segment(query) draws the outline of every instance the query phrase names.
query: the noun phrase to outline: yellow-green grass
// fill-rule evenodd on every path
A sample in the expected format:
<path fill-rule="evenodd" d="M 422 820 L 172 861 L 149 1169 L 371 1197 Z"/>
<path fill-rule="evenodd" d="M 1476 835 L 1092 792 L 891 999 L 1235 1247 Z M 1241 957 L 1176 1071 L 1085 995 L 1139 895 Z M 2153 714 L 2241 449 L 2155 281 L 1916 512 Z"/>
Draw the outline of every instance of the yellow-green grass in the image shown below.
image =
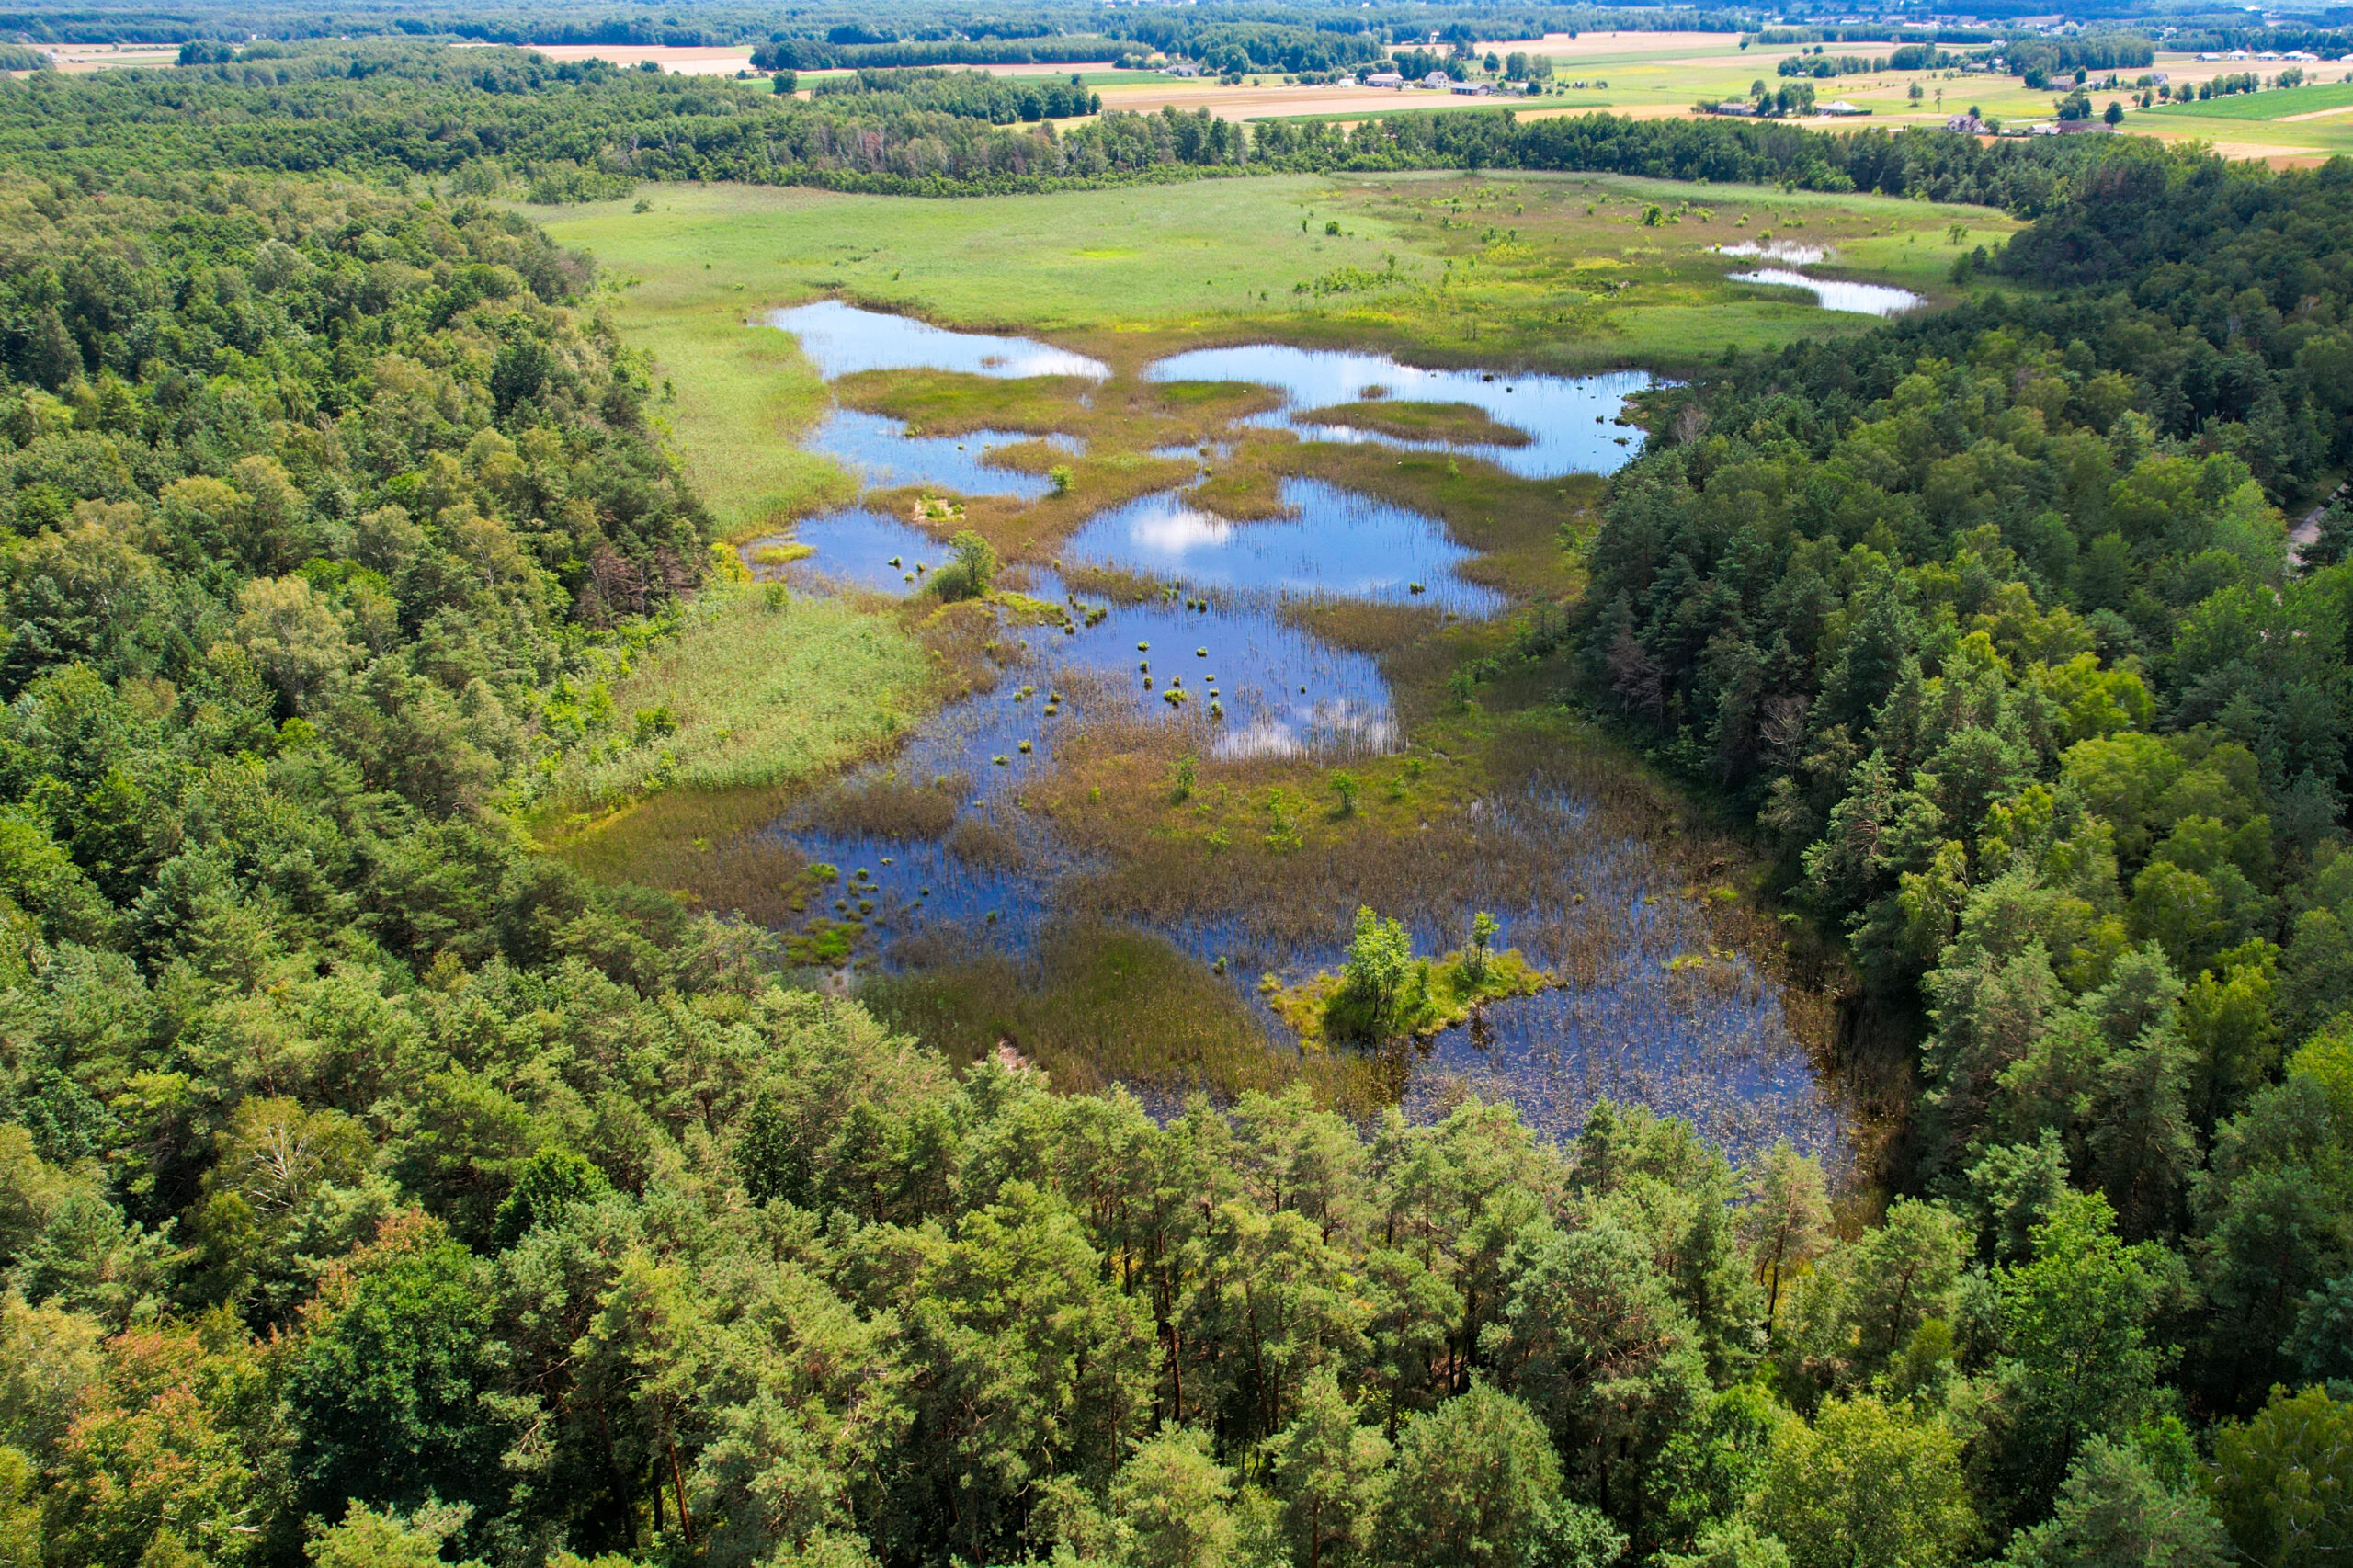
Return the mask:
<path fill-rule="evenodd" d="M 557 214 L 546 225 L 566 244 L 585 245 L 596 255 L 604 274 L 604 301 L 628 343 L 653 354 L 658 398 L 653 409 L 662 430 L 730 540 L 745 540 L 791 517 L 850 498 L 855 483 L 840 465 L 800 447 L 797 439 L 830 405 L 823 382 L 788 335 L 753 324 L 764 300 L 737 273 L 702 266 L 702 258 L 665 254 L 659 245 L 633 249 L 590 226 L 564 222 L 572 210 L 542 210 Z"/>
<path fill-rule="evenodd" d="M 1305 425 L 1328 425 L 1371 431 L 1408 440 L 1519 448 L 1532 443 L 1533 437 L 1524 431 L 1499 422 L 1473 405 L 1459 403 L 1379 399 L 1329 406 L 1299 414 L 1297 422 Z"/>
<path fill-rule="evenodd" d="M 770 449 L 818 407 L 815 383 L 793 378 L 780 335 L 752 324 L 762 308 L 829 293 L 949 324 L 1016 329 L 1054 337 L 1131 371 L 1175 347 L 1256 338 L 1391 348 L 1429 362 L 1506 361 L 1565 369 L 1624 363 L 1688 366 L 1722 350 L 1868 329 L 1873 322 L 1725 285 L 1729 266 L 1708 250 L 1792 218 L 1823 241 L 1911 233 L 1924 250 L 1955 221 L 1994 237 L 2017 227 L 1998 213 L 1870 196 L 1794 196 L 1758 187 L 1690 186 L 1601 176 L 1467 176 L 1452 174 L 1231 178 L 1180 185 L 957 201 L 852 196 L 763 187 L 649 187 L 642 214 L 628 200 L 536 213 L 563 243 L 587 246 L 614 274 L 645 279 L 626 293 L 622 329 L 667 369 L 690 354 L 710 381 L 699 405 L 680 404 L 674 425 L 694 471 L 721 485 L 779 494 L 723 456 L 793 467 Z M 1714 211 L 1645 229 L 1643 209 L 1688 203 Z M 800 460 L 804 499 L 828 467 Z M 732 518 L 761 512 L 733 497 L 722 508 Z"/>
<path fill-rule="evenodd" d="M 584 869 L 668 887 L 682 886 L 671 860 L 678 837 L 722 845 L 766 811 L 768 802 L 888 745 L 929 707 L 937 676 L 929 652 L 900 621 L 846 599 L 771 594 L 766 585 L 729 584 L 705 590 L 676 633 L 645 649 L 612 694 L 621 734 L 607 746 L 578 748 L 564 758 L 534 819 L 542 840 Z"/>
<path fill-rule="evenodd" d="M 2289 88 L 2234 95 L 2209 100 L 2159 105 L 2145 112 L 2165 119 L 2191 118 L 2275 122 L 2294 115 L 2353 108 L 2353 83 L 2315 84 Z"/>

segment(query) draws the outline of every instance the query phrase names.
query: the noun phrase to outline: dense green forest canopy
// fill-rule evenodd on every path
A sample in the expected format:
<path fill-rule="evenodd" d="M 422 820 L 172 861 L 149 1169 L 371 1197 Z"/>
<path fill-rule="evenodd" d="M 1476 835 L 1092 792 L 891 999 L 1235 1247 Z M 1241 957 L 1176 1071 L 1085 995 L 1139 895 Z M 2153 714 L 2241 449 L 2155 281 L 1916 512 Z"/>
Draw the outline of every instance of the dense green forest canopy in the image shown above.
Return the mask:
<path fill-rule="evenodd" d="M 1769 124 L 1594 116 L 1518 121 L 1508 111 L 1378 116 L 1354 126 L 1277 123 L 1245 128 L 1202 112 L 1113 113 L 1060 131 L 1048 117 L 1086 113 L 1094 95 L 1029 80 L 1010 84 L 956 70 L 867 71 L 810 101 L 776 95 L 762 85 L 620 69 L 597 62 L 554 63 L 529 52 L 379 44 L 320 46 L 197 67 L 0 83 L 0 158 L 71 154 L 75 165 L 123 178 L 171 167 L 363 173 L 386 180 L 428 177 L 465 196 L 515 187 L 539 202 L 611 198 L 647 179 L 730 180 L 912 194 L 970 194 L 1281 171 L 1430 168 L 1605 170 L 1667 178 L 1779 184 L 2002 206 L 2031 216 L 2068 191 L 2084 168 L 2111 157 L 2155 156 L 2154 149 L 2110 137 L 1984 142 L 1922 129 L 1827 137 Z"/>
<path fill-rule="evenodd" d="M 1734 8 L 1430 4 L 1326 0 L 1320 4 L 1216 0 L 1178 10 L 1061 3 L 1022 7 L 935 3 L 815 6 L 718 3 L 660 17 L 593 4 L 483 7 L 462 0 L 360 0 L 327 8 L 199 1 L 186 6 L 99 5 L 0 14 L 0 31 L 35 42 L 179 43 L 199 38 L 232 41 L 390 36 L 462 38 L 514 44 L 692 47 L 796 40 L 844 51 L 838 63 L 883 65 L 940 62 L 875 57 L 863 51 L 961 43 L 998 46 L 987 60 L 1021 60 L 1023 48 L 1046 49 L 1072 40 L 1187 41 L 1206 29 L 1273 28 L 1415 41 L 1434 31 L 1462 39 L 1530 36 L 1580 30 L 1727 31 L 1744 26 L 1749 15 Z M 1035 54 L 1028 58 L 1108 58 L 1102 52 L 1087 55 Z"/>
<path fill-rule="evenodd" d="M 1580 550 L 1593 584 L 1568 646 L 1528 640 L 1661 762 L 1753 812 L 1794 900 L 1853 943 L 1887 1003 L 1921 1017 L 1921 1104 L 1884 1205 L 1782 1148 L 1737 1171 L 1679 1123 L 1603 1104 L 1563 1147 L 1475 1101 L 1430 1124 L 1346 1122 L 1296 1094 L 1151 1116 L 1129 1096 L 1065 1096 L 992 1059 L 969 1073 L 785 975 L 759 931 L 581 879 L 528 851 L 509 814 L 563 751 L 648 744 L 610 687 L 716 565 L 704 513 L 646 421 L 647 371 L 593 310 L 591 265 L 463 190 L 473 172 L 701 173 L 709 125 L 772 115 L 742 89 L 490 57 L 353 51 L 0 91 L 0 1541 L 12 1562 L 80 1567 L 891 1563 L 1736 1565 L 2329 1563 L 2353 1535 L 2353 858 L 2345 856 L 2353 527 L 2334 508 L 2293 556 L 2285 528 L 2353 456 L 2353 170 L 2274 175 L 2196 155 L 1627 122 L 1454 117 L 1461 130 L 1280 153 L 1795 178 L 1996 199 L 2032 216 L 1979 301 L 1838 345 L 1731 361 L 1645 403 L 1650 440 Z M 812 142 L 904 89 L 896 79 L 790 112 Z M 665 116 L 665 164 L 604 168 L 604 151 Z"/>

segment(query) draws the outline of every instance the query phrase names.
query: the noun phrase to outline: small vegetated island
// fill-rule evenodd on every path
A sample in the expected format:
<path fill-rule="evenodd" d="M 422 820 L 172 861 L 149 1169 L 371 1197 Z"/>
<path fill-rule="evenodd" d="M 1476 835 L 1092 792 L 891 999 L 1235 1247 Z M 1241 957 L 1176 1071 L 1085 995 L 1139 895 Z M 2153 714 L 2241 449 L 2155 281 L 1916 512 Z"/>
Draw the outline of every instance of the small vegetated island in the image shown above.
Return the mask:
<path fill-rule="evenodd" d="M 2353 172 L 2242 163 L 2154 139 L 2207 113 L 2326 143 L 2338 32 L 2245 15 L 1882 28 L 1730 13 L 1379 4 L 708 10 L 656 22 L 581 10 L 27 12 L 0 109 L 0 1540 L 10 1562 L 121 1568 L 583 1568 L 992 1563 L 1725 1568 L 2328 1564 L 2353 1543 Z M 1995 136 L 2029 93 L 2097 133 Z M 1833 131 L 1791 121 L 1834 97 L 1874 108 Z"/>

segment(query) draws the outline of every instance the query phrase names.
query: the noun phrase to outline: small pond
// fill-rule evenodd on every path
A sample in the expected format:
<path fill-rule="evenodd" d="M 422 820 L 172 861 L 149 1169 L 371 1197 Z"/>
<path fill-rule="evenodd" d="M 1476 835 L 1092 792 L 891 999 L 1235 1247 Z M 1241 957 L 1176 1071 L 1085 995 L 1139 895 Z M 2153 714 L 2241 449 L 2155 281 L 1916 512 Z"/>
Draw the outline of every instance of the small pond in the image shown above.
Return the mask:
<path fill-rule="evenodd" d="M 1887 319 L 1923 304 L 1922 296 L 1899 288 L 1836 279 L 1819 278 L 1796 268 L 1821 264 L 1832 256 L 1826 246 L 1783 240 L 1762 240 L 1715 246 L 1714 253 L 1728 257 L 1757 259 L 1784 264 L 1730 275 L 1728 281 L 1801 290 L 1813 293 L 1819 307 L 1839 312 L 1868 314 Z"/>
<path fill-rule="evenodd" d="M 1466 369 L 1433 369 L 1404 365 L 1386 356 L 1262 344 L 1185 352 L 1158 361 L 1145 372 L 1154 381 L 1234 381 L 1277 387 L 1286 397 L 1282 407 L 1250 422 L 1274 427 L 1295 427 L 1308 438 L 1379 443 L 1475 455 L 1523 478 L 1610 472 L 1630 460 L 1636 449 L 1632 438 L 1612 426 L 1629 396 L 1654 384 L 1647 371 L 1624 371 L 1576 378 Z M 1369 399 L 1468 404 L 1530 438 L 1522 446 L 1408 441 L 1382 434 L 1301 418 L 1317 410 Z"/>
<path fill-rule="evenodd" d="M 1732 257 L 1761 259 L 1793 266 L 1815 265 L 1826 259 L 1829 254 L 1826 247 L 1779 240 L 1745 241 L 1714 247 L 1715 254 Z"/>
<path fill-rule="evenodd" d="M 1068 847 L 1022 799 L 1086 725 L 1146 722 L 1179 730 L 1212 788 L 1219 765 L 1272 756 L 1369 757 L 1402 747 L 1396 704 L 1377 662 L 1304 630 L 1302 601 L 1370 601 L 1480 619 L 1508 608 L 1503 596 L 1461 575 L 1472 554 L 1436 519 L 1315 480 L 1283 481 L 1279 517 L 1240 523 L 1213 515 L 1176 488 L 1100 512 L 1064 541 L 1055 570 L 1007 568 L 1004 585 L 1074 610 L 1074 623 L 1006 628 L 997 641 L 1017 642 L 1002 683 L 926 721 L 892 756 L 857 772 L 776 824 L 808 858 L 840 869 L 826 906 L 862 917 L 886 968 L 917 954 L 975 949 L 1028 958 L 1080 901 L 1092 917 L 1135 923 L 1226 973 L 1279 1051 L 1291 1045 L 1252 984 L 1262 972 L 1296 980 L 1339 963 L 1358 885 L 1347 859 L 1301 868 L 1314 917 L 1256 903 L 1219 886 L 1185 887 L 1147 907 L 1106 907 L 1102 868 Z M 1684 1116 L 1739 1155 L 1787 1136 L 1807 1150 L 1836 1151 L 1845 1138 L 1840 1115 L 1787 1026 L 1774 985 L 1736 955 L 1718 954 L 1676 873 L 1574 797 L 1532 789 L 1520 799 L 1474 801 L 1433 863 L 1382 900 L 1428 953 L 1460 945 L 1473 910 L 1492 910 L 1531 960 L 1572 977 L 1565 987 L 1490 1006 L 1481 1019 L 1408 1050 L 1401 1098 L 1415 1118 L 1438 1116 L 1464 1093 L 1507 1100 L 1545 1134 L 1572 1135 L 1599 1094 Z M 1647 375 L 1565 380 L 1416 370 L 1382 358 L 1261 347 L 1177 355 L 1149 372 L 1164 379 L 1239 379 L 1280 386 L 1294 409 L 1353 400 L 1376 384 L 1402 398 L 1472 403 L 1532 437 L 1533 472 L 1606 472 L 1628 456 L 1601 426 Z M 1082 375 L 1048 346 L 932 328 L 835 306 L 778 315 L 829 372 L 915 363 L 949 369 Z M 801 522 L 792 536 L 812 552 L 788 569 L 801 586 L 915 594 L 948 549 L 906 520 L 862 505 Z M 984 459 L 1008 434 L 910 439 L 892 422 L 835 415 L 812 439 L 858 466 L 871 488 L 918 482 L 965 494 L 1035 494 Z M 856 806 L 875 787 L 926 789 L 953 808 L 944 831 L 879 833 Z M 1113 568 L 1168 585 L 1165 596 L 1119 605 L 1072 590 L 1084 567 Z M 1418 844 L 1388 847 L 1418 867 Z M 1161 1085 L 1146 1103 L 1172 1105 Z"/>
<path fill-rule="evenodd" d="M 802 351 L 826 381 L 862 370 L 934 369 L 1009 379 L 1051 375 L 1107 379 L 1110 369 L 1097 360 L 1030 339 L 949 330 L 909 318 L 863 310 L 835 300 L 768 312 L 767 324 L 795 335 Z"/>
<path fill-rule="evenodd" d="M 1313 480 L 1288 479 L 1278 489 L 1287 515 L 1278 519 L 1233 522 L 1188 504 L 1181 491 L 1154 494 L 1097 515 L 1063 546 L 1064 558 L 1123 568 L 1198 586 L 1432 605 L 1461 615 L 1485 617 L 1505 607 L 1504 595 L 1459 578 L 1456 569 L 1474 553 L 1455 542 L 1434 519 Z"/>
<path fill-rule="evenodd" d="M 1867 314 L 1887 319 L 1920 306 L 1923 297 L 1900 288 L 1843 280 L 1818 278 L 1800 271 L 1778 267 L 1766 267 L 1730 275 L 1730 281 L 1805 290 L 1813 294 L 1820 307 L 1835 312 Z"/>

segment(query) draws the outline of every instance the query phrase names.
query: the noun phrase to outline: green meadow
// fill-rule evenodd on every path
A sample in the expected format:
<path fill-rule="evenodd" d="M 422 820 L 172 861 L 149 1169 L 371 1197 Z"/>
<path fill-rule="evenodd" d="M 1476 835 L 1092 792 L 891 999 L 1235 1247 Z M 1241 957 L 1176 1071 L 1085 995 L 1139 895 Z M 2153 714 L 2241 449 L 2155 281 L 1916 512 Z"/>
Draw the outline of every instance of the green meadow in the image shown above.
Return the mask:
<path fill-rule="evenodd" d="M 1972 245 L 2001 238 L 2018 226 L 1998 212 L 1868 196 L 1827 196 L 1600 176 L 1438 174 L 1245 178 L 1051 195 L 946 201 L 720 186 L 649 187 L 643 199 L 531 211 L 563 244 L 587 248 L 619 286 L 613 307 L 624 335 L 654 355 L 680 399 L 670 415 L 681 450 L 732 520 L 824 499 L 830 475 L 767 450 L 822 411 L 823 396 L 780 335 L 757 324 L 763 310 L 828 294 L 936 321 L 1043 333 L 1122 367 L 1160 356 L 1175 345 L 1259 335 L 1305 344 L 1378 346 L 1435 361 L 1506 361 L 1565 370 L 1637 362 L 1671 369 L 1740 347 L 1866 329 L 1869 317 L 1836 315 L 1728 283 L 1716 246 L 1775 234 L 1838 249 L 1831 272 L 1937 292 L 1950 264 L 1948 231 L 1960 222 Z"/>
<path fill-rule="evenodd" d="M 2244 121 L 2277 122 L 2304 114 L 2353 108 L 2353 83 L 2309 84 L 2291 88 L 2241 94 L 2203 101 L 2161 105 L 2144 112 L 2162 119 L 2191 119 Z"/>

